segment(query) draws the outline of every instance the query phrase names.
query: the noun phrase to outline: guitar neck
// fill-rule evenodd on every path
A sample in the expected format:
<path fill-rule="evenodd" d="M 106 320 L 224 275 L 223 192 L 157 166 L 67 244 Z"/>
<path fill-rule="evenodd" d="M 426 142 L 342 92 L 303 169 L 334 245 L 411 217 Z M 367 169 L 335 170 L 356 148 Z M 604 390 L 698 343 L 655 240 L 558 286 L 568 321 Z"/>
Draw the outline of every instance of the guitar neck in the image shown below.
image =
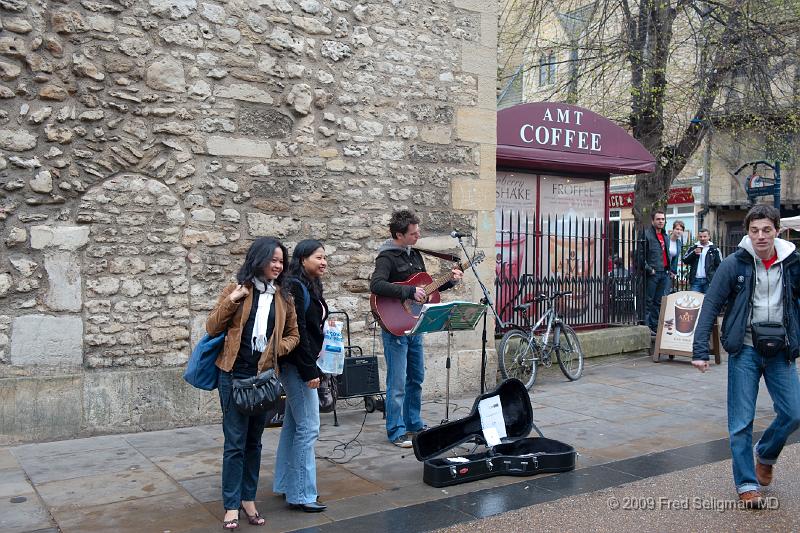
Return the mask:
<path fill-rule="evenodd" d="M 451 270 L 433 278 L 431 283 L 423 287 L 426 295 L 430 295 L 437 290 L 443 285 L 453 279 L 452 268 Z M 469 262 L 464 261 L 457 266 L 462 271 L 469 267 Z"/>

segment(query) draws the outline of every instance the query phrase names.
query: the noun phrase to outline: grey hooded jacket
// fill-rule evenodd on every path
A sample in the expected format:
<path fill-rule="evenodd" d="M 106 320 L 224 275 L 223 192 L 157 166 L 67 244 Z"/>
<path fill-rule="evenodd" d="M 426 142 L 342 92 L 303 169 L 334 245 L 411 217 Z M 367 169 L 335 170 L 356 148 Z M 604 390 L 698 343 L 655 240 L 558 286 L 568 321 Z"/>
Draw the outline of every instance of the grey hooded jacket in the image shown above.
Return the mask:
<path fill-rule="evenodd" d="M 722 346 L 732 355 L 738 354 L 745 345 L 752 346 L 750 324 L 754 322 L 771 321 L 783 323 L 787 333 L 789 359 L 796 359 L 800 350 L 800 307 L 797 302 L 800 297 L 800 259 L 793 243 L 778 238 L 774 239 L 778 258 L 768 271 L 754 251 L 749 236 L 744 236 L 737 251 L 724 259 L 717 271 L 705 296 L 694 335 L 693 360 L 709 360 L 709 340 L 712 326 L 723 306 L 727 304 L 721 335 Z"/>

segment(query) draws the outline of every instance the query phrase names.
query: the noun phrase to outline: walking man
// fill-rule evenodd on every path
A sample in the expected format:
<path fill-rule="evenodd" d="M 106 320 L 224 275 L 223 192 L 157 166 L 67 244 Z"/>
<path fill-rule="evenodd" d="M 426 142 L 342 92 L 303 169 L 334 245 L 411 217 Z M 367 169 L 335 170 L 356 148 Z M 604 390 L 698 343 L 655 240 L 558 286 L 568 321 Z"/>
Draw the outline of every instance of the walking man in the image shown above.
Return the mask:
<path fill-rule="evenodd" d="M 708 230 L 704 228 L 698 231 L 698 242 L 687 251 L 683 258 L 683 263 L 690 266 L 689 278 L 690 284 L 690 290 L 700 292 L 705 294 L 714 275 L 721 262 L 721 255 L 719 250 L 710 240 L 710 235 Z"/>
<path fill-rule="evenodd" d="M 386 428 L 389 441 L 401 448 L 411 448 L 413 435 L 425 427 L 421 417 L 421 400 L 424 369 L 423 339 L 421 335 L 408 335 L 398 336 L 383 330 L 382 339 L 387 368 L 386 383 Z M 391 237 L 380 246 L 370 284 L 370 291 L 376 295 L 405 300 L 413 299 L 421 303 L 426 300 L 424 288 L 408 285 L 399 285 L 394 282 L 405 281 L 415 274 L 426 271 L 421 253 L 413 247 L 420 237 L 419 219 L 415 213 L 409 210 L 400 210 L 392 214 L 389 225 Z M 453 281 L 442 285 L 440 291 L 450 288 L 463 277 L 463 272 L 455 267 L 452 271 Z"/>
<path fill-rule="evenodd" d="M 721 334 L 723 345 L 729 354 L 727 396 L 728 422 L 734 481 L 740 500 L 749 507 L 758 508 L 765 505 L 759 488 L 769 486 L 773 478 L 773 468 L 788 438 L 800 425 L 800 387 L 795 360 L 800 350 L 800 256 L 795 250 L 794 244 L 776 237 L 780 222 L 778 209 L 762 204 L 754 207 L 747 213 L 744 224 L 748 234 L 740 242 L 738 250 L 723 261 L 716 273 L 705 297 L 695 331 L 692 364 L 703 373 L 709 368 L 709 339 L 712 326 L 723 305 L 728 305 Z M 763 376 L 777 415 L 753 448 L 752 443 L 753 422 L 760 380 Z"/>
<path fill-rule="evenodd" d="M 639 234 L 639 246 L 638 261 L 640 269 L 645 274 L 646 292 L 645 321 L 653 336 L 657 330 L 662 296 L 671 284 L 672 280 L 670 273 L 670 264 L 667 246 L 668 235 L 665 229 L 666 217 L 664 210 L 654 210 L 651 215 L 651 225 Z"/>

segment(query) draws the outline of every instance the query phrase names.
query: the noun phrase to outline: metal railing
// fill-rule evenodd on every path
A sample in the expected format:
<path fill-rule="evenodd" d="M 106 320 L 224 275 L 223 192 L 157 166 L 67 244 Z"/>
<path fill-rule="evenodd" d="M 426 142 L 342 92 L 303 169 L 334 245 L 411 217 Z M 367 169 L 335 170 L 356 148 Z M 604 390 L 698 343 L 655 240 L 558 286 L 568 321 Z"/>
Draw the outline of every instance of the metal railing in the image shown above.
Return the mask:
<path fill-rule="evenodd" d="M 632 325 L 645 323 L 645 277 L 638 264 L 636 252 L 644 247 L 644 240 L 632 222 L 613 222 L 606 225 L 602 220 L 530 215 L 523 212 L 501 212 L 496 237 L 496 301 L 498 314 L 505 324 L 497 324 L 497 331 L 502 332 L 512 325 L 530 325 L 529 319 L 539 316 L 544 310 L 541 303 L 535 303 L 527 313 L 514 311 L 515 306 L 533 301 L 537 294 L 569 289 L 573 294 L 560 302 L 559 313 L 569 325 L 578 328 L 593 328 L 614 325 Z M 685 243 L 679 254 L 677 273 L 670 290 L 676 291 L 689 290 L 689 266 L 682 263 L 682 256 L 695 241 Z M 736 251 L 742 232 L 727 234 L 718 245 L 723 258 Z"/>
<path fill-rule="evenodd" d="M 632 224 L 607 226 L 602 220 L 560 216 L 538 217 L 516 212 L 501 213 L 496 238 L 496 299 L 498 313 L 503 321 L 509 324 L 526 325 L 530 317 L 538 316 L 542 312 L 541 303 L 537 304 L 526 315 L 513 310 L 516 305 L 532 302 L 540 292 L 551 293 L 558 290 L 569 290 L 573 293 L 560 301 L 558 312 L 573 327 L 599 327 L 615 324 L 638 324 L 644 319 L 644 282 L 635 272 L 636 233 Z"/>

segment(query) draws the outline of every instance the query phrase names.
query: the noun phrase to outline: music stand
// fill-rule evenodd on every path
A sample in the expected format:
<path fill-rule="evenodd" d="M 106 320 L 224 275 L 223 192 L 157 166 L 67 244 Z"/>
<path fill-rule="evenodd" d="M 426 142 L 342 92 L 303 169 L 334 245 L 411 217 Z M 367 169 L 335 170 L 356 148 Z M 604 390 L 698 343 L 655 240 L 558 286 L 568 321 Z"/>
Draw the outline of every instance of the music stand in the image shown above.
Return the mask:
<path fill-rule="evenodd" d="M 451 337 L 453 331 L 473 330 L 480 319 L 486 311 L 486 305 L 463 301 L 455 301 L 446 303 L 430 304 L 425 304 L 413 328 L 405 334 L 411 335 L 446 331 L 448 335 L 446 367 L 446 415 L 442 423 L 449 421 L 449 390 L 451 359 Z"/>

